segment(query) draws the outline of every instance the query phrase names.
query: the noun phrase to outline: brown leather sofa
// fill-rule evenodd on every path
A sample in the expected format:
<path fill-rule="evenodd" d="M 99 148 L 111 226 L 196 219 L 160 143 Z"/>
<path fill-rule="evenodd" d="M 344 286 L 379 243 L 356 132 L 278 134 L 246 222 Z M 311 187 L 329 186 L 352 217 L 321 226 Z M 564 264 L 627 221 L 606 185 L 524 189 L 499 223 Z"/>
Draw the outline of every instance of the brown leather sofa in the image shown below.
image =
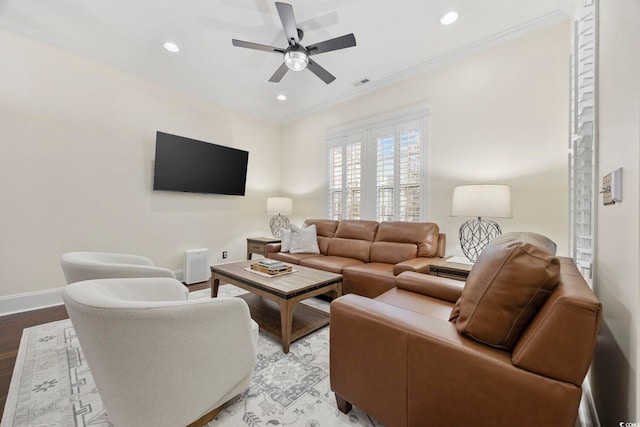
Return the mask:
<path fill-rule="evenodd" d="M 346 413 L 355 405 L 389 427 L 411 426 L 574 427 L 581 396 L 581 386 L 591 361 L 602 315 L 601 305 L 570 259 L 552 256 L 555 246 L 542 236 L 529 233 L 516 233 L 501 236 L 487 246 L 472 269 L 466 283 L 450 279 L 411 272 L 402 273 L 397 278 L 397 287 L 372 300 L 355 295 L 345 295 L 331 303 L 330 379 L 339 409 Z"/>
<path fill-rule="evenodd" d="M 389 222 L 381 222 L 361 220 L 345 220 L 341 221 L 317 219 L 309 219 L 304 222 L 305 227 L 315 224 L 320 254 L 280 252 L 281 244 L 267 244 L 267 257 L 312 268 L 343 274 L 343 293 L 353 293 L 367 297 L 373 298 L 395 287 L 396 276 L 405 271 L 426 272 L 431 262 L 445 255 L 446 238 L 435 223 Z"/>

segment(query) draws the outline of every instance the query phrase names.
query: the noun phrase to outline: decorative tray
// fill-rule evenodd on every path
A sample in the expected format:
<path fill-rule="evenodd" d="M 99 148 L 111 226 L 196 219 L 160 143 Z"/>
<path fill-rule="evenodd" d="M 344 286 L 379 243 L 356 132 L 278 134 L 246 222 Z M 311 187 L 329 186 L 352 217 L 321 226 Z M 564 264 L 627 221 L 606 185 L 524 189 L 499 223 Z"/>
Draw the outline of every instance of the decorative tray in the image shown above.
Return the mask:
<path fill-rule="evenodd" d="M 261 266 L 257 264 L 253 264 L 246 270 L 263 275 L 268 277 L 272 277 L 290 273 L 294 271 L 291 266 L 284 266 L 278 269 L 271 269 Z"/>

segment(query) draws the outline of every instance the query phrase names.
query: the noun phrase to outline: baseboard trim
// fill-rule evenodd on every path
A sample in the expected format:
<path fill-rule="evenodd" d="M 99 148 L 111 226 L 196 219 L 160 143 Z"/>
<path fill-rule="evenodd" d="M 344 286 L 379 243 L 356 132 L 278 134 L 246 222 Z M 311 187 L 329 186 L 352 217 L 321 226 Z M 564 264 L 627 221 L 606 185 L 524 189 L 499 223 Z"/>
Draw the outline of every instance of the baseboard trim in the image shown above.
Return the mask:
<path fill-rule="evenodd" d="M 39 309 L 55 306 L 63 304 L 62 295 L 62 288 L 58 288 L 54 289 L 46 290 L 0 297 L 0 316 L 19 313 Z"/>

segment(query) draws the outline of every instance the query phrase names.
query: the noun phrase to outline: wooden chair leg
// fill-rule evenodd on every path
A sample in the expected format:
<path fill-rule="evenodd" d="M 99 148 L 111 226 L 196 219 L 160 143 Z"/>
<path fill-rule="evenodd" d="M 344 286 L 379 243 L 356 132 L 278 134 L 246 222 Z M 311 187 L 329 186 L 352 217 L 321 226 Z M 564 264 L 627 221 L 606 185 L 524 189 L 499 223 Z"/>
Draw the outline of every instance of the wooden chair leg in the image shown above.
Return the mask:
<path fill-rule="evenodd" d="M 223 408 L 224 404 L 216 408 L 199 419 L 188 425 L 187 427 L 202 427 L 204 426 L 215 418 L 215 416 L 219 414 Z"/>
<path fill-rule="evenodd" d="M 352 408 L 352 404 L 347 401 L 341 397 L 337 394 L 334 393 L 338 409 L 343 413 L 346 414 L 350 412 Z"/>

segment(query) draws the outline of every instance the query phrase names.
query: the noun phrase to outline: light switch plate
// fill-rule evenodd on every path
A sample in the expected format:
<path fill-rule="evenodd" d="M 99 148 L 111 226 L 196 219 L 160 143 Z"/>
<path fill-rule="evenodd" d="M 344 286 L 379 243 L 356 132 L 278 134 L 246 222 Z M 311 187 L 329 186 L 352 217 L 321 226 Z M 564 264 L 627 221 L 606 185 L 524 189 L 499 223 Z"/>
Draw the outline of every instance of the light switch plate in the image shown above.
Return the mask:
<path fill-rule="evenodd" d="M 603 177 L 602 189 L 603 197 L 603 205 L 609 205 L 614 204 L 622 201 L 622 168 L 619 168 L 614 171 L 608 174 Z"/>

